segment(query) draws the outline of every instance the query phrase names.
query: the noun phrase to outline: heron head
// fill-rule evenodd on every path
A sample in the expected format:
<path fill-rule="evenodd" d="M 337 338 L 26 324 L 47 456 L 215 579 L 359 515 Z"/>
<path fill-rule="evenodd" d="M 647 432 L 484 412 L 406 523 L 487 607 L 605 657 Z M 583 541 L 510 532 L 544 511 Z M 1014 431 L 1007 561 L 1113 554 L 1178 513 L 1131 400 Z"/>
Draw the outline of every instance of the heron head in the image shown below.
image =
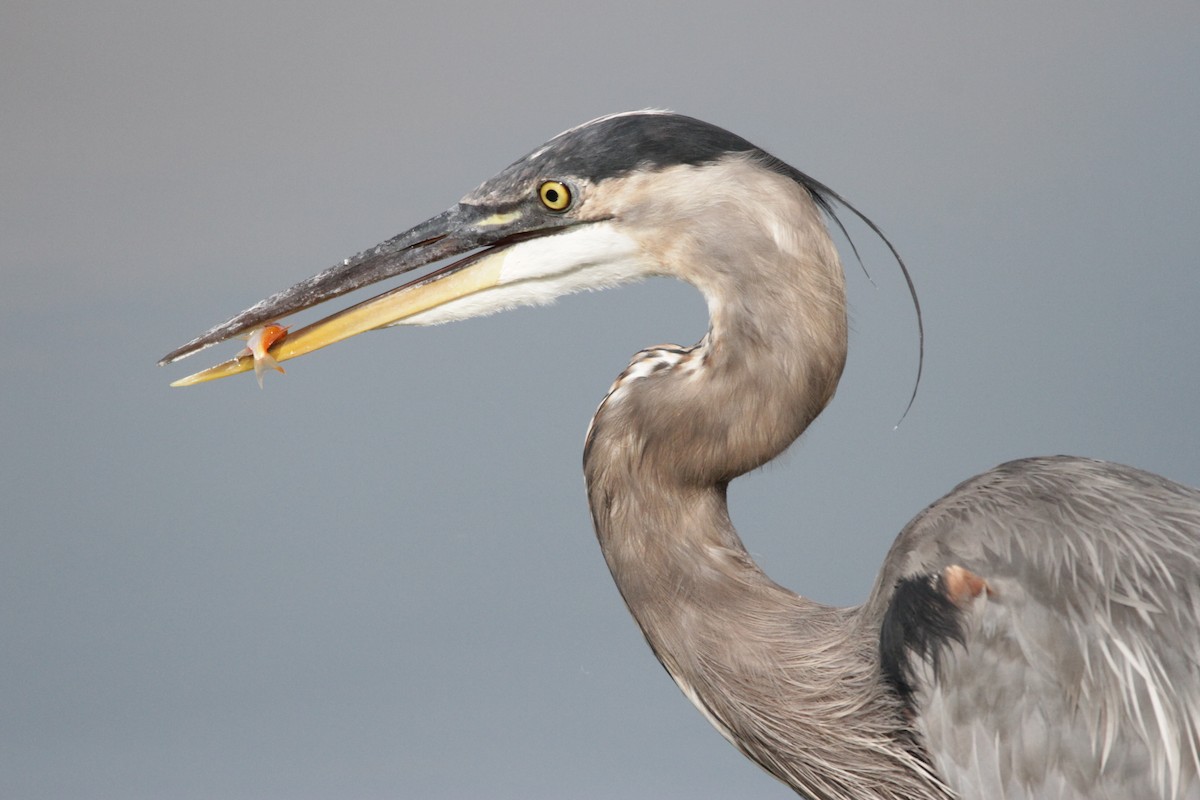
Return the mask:
<path fill-rule="evenodd" d="M 290 333 L 269 350 L 275 361 L 288 360 L 371 329 L 407 324 L 424 325 L 477 316 L 517 306 L 544 303 L 571 292 L 608 287 L 654 275 L 681 275 L 679 253 L 672 250 L 672 239 L 696 228 L 687 215 L 711 207 L 708 190 L 724 179 L 710 168 L 734 163 L 753 164 L 753 171 L 782 180 L 827 212 L 835 194 L 732 133 L 696 119 L 668 112 L 640 111 L 602 117 L 562 133 L 492 177 L 447 210 L 386 241 L 254 305 L 168 354 L 159 363 L 168 364 L 223 341 L 365 286 L 444 261 L 450 262 L 402 285 Z M 171 384 L 190 385 L 253 369 L 254 358 L 244 355 Z"/>

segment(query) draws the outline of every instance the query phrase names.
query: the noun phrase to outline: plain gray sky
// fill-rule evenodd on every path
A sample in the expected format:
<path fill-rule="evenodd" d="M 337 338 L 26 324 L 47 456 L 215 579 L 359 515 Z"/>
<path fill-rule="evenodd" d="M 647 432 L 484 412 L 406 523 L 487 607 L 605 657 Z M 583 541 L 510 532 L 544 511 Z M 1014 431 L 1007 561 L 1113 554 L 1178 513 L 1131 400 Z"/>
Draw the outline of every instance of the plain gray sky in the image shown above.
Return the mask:
<path fill-rule="evenodd" d="M 707 325 L 699 297 L 687 287 L 658 282 L 446 327 L 374 333 L 290 364 L 288 373 L 171 391 L 167 382 L 233 352 L 231 345 L 167 370 L 153 366 L 161 354 L 256 300 L 440 211 L 491 174 L 562 129 L 607 112 L 667 106 L 727 127 L 834 187 L 882 225 L 909 262 L 926 312 L 927 374 L 909 419 L 892 431 L 911 389 L 917 351 L 912 312 L 896 267 L 861 225 L 850 225 L 878 288 L 849 265 L 854 330 L 848 371 L 833 407 L 785 458 L 734 484 L 731 510 L 749 547 L 776 580 L 824 602 L 863 600 L 890 541 L 910 517 L 963 479 L 1011 457 L 1064 451 L 1126 462 L 1200 485 L 1200 200 L 1200 7 L 1195 3 L 606 3 L 106 3 L 6 2 L 0 17 L 0 790 L 4 798 L 791 797 L 710 730 L 655 662 L 612 587 L 590 529 L 579 466 L 583 433 L 596 404 L 634 350 L 662 341 L 695 342 Z"/>

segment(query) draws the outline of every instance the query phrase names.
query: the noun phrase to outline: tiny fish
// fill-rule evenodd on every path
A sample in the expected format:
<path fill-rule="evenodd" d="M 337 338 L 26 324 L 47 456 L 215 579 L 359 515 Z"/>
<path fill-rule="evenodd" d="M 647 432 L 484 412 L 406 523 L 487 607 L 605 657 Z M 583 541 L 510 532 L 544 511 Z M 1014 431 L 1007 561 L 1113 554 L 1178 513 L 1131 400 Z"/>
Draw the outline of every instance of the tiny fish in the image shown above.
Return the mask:
<path fill-rule="evenodd" d="M 246 337 L 247 346 L 238 353 L 239 357 L 248 355 L 253 357 L 254 363 L 254 371 L 261 389 L 263 386 L 263 370 L 268 367 L 282 373 L 286 372 L 268 351 L 271 346 L 285 338 L 287 334 L 287 327 L 274 324 L 269 324 L 252 330 Z"/>

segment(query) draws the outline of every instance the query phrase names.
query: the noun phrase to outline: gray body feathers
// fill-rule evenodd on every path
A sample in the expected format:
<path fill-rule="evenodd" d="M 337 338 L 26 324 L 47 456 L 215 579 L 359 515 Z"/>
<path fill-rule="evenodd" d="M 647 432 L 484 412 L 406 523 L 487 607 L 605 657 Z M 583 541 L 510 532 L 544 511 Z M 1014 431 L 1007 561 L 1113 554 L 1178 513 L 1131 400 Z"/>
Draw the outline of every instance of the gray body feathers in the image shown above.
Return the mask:
<path fill-rule="evenodd" d="M 1013 461 L 966 482 L 918 516 L 897 538 L 864 614 L 876 620 L 886 613 L 892 587 L 905 577 L 938 574 L 955 564 L 985 578 L 989 589 L 962 605 L 960 642 L 944 642 L 935 670 L 932 658 L 913 658 L 918 678 L 913 700 L 920 732 L 940 772 L 952 785 L 972 787 L 970 796 L 997 798 L 1198 798 L 1200 722 L 1200 492 L 1122 465 L 1068 457 Z"/>

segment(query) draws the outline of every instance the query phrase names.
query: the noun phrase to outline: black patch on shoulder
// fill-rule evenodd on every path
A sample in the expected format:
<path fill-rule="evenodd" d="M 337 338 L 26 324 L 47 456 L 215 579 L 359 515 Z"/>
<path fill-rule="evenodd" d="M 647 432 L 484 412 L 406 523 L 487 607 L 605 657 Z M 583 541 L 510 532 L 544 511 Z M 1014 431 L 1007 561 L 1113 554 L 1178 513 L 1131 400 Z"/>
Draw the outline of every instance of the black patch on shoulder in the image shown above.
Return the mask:
<path fill-rule="evenodd" d="M 910 701 L 915 688 L 914 658 L 930 660 L 936 674 L 942 648 L 951 641 L 964 643 L 959 608 L 948 596 L 941 576 L 928 575 L 902 579 L 897 585 L 883 620 L 880 633 L 880 661 L 885 678 L 906 701 Z"/>

